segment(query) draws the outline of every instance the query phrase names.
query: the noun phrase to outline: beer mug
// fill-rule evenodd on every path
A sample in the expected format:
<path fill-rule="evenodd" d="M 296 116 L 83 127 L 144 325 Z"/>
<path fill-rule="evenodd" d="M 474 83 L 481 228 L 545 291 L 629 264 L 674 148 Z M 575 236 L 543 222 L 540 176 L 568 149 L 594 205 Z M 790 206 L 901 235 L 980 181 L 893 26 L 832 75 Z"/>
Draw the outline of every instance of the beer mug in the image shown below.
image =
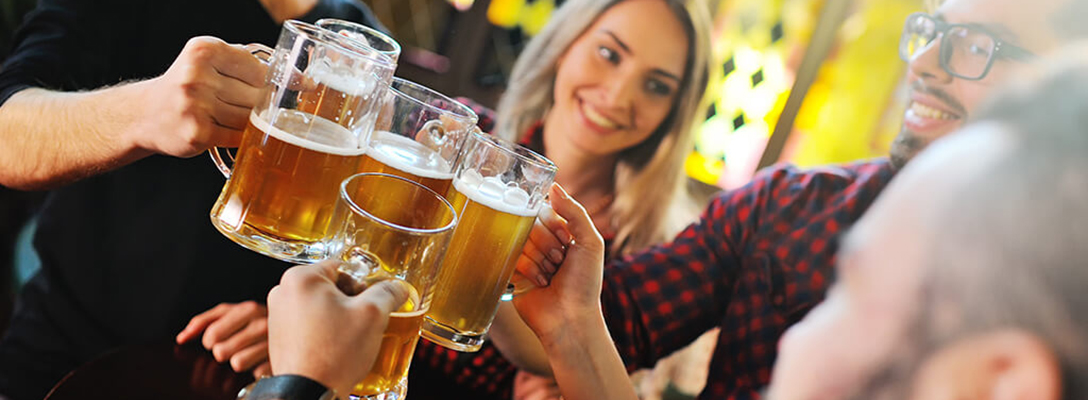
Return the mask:
<path fill-rule="evenodd" d="M 401 52 L 401 47 L 399 43 L 380 31 L 355 22 L 332 18 L 326 18 L 316 21 L 315 25 L 360 42 L 389 57 L 395 62 L 398 60 Z"/>
<path fill-rule="evenodd" d="M 422 184 L 439 193 L 446 194 L 450 190 L 458 156 L 470 130 L 474 128 L 478 117 L 470 108 L 426 87 L 404 79 L 394 78 L 386 93 L 387 97 L 360 167 L 359 172 L 378 172 L 400 176 Z M 389 190 L 383 187 L 374 190 Z"/>
<path fill-rule="evenodd" d="M 309 263 L 325 258 L 327 252 L 320 240 L 326 237 L 339 185 L 344 179 L 356 173 L 395 66 L 388 58 L 347 38 L 303 22 L 286 21 L 276 47 L 271 53 L 265 87 L 261 99 L 252 111 L 231 170 L 219 155 L 219 149 L 213 149 L 212 158 L 228 179 L 211 212 L 211 222 L 225 236 L 244 247 L 278 259 L 299 263 Z"/>
<path fill-rule="evenodd" d="M 450 201 L 458 213 L 460 222 L 454 230 L 449 249 L 441 267 L 434 299 L 423 325 L 421 335 L 437 344 L 454 350 L 470 352 L 479 350 L 496 313 L 500 298 L 504 293 L 515 269 L 516 263 L 540 209 L 545 206 L 545 197 L 558 170 L 551 161 L 523 147 L 474 130 L 465 145 L 453 184 Z"/>
<path fill-rule="evenodd" d="M 364 380 L 358 383 L 350 394 L 352 399 L 403 399 L 405 395 L 407 374 L 424 316 L 430 306 L 436 275 L 458 219 L 452 206 L 442 195 L 408 179 L 386 174 L 363 173 L 352 176 L 342 183 L 333 219 L 338 229 L 328 245 L 335 253 L 334 259 L 340 262 L 337 286 L 351 296 L 382 280 L 398 279 L 408 283 L 412 288 L 408 301 L 392 314 L 382 338 L 375 364 Z M 393 199 L 371 187 L 385 187 L 408 196 L 396 199 L 398 207 L 388 207 Z"/>

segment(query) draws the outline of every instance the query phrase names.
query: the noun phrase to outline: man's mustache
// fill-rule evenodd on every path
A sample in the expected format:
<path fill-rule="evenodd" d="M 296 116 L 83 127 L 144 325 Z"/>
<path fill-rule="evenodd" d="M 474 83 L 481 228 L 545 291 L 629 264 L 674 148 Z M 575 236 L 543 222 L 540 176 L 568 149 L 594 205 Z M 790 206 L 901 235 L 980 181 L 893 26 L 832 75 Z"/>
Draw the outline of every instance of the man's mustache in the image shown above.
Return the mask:
<path fill-rule="evenodd" d="M 945 91 L 941 89 L 926 86 L 919 80 L 910 83 L 910 87 L 912 91 L 929 95 L 937 99 L 942 102 L 954 111 L 962 116 L 966 116 L 967 111 L 963 105 L 952 96 Z"/>

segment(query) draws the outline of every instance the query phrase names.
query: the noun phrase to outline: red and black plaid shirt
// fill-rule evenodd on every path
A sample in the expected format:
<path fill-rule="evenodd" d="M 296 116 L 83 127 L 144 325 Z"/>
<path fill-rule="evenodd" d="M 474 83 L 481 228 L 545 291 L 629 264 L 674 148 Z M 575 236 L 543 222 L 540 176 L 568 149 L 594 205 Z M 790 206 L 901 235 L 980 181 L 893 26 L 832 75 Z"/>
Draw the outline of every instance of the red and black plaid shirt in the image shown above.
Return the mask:
<path fill-rule="evenodd" d="M 842 166 L 803 170 L 790 166 L 776 167 L 760 174 L 746 186 L 717 195 L 698 222 L 685 229 L 674 241 L 606 265 L 601 305 L 614 341 L 629 370 L 652 367 L 660 359 L 685 346 L 710 329 L 721 328 L 706 387 L 699 399 L 758 399 L 758 391 L 768 383 L 780 335 L 822 299 L 833 277 L 835 256 L 840 233 L 859 218 L 893 176 L 893 168 L 885 159 Z M 509 396 L 514 370 L 490 345 L 478 353 L 461 354 L 421 341 L 412 370 L 425 366 L 445 373 L 458 387 L 453 393 L 484 391 L 492 396 Z"/>

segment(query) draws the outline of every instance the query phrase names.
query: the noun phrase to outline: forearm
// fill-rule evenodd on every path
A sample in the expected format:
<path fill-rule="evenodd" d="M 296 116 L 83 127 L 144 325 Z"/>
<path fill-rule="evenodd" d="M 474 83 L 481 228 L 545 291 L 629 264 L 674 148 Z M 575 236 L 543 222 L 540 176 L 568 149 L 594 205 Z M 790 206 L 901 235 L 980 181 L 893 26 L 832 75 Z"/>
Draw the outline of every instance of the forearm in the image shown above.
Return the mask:
<path fill-rule="evenodd" d="M 552 372 L 547 355 L 540 341 L 530 328 L 525 324 L 509 301 L 500 304 L 498 312 L 489 334 L 493 342 L 506 359 L 519 368 L 537 375 L 551 376 Z"/>
<path fill-rule="evenodd" d="M 18 92 L 0 107 L 0 185 L 23 190 L 39 190 L 52 188 L 83 178 L 114 169 L 149 155 L 149 151 L 141 149 L 132 138 L 139 103 L 136 99 L 140 84 L 136 83 L 88 92 L 72 93 L 53 92 L 40 89 L 29 89 Z"/>
<path fill-rule="evenodd" d="M 603 318 L 599 313 L 581 322 L 571 324 L 560 330 L 546 335 L 542 338 L 543 347 L 548 357 L 557 382 L 564 399 L 572 400 L 595 399 L 638 399 L 623 363 L 613 344 Z"/>

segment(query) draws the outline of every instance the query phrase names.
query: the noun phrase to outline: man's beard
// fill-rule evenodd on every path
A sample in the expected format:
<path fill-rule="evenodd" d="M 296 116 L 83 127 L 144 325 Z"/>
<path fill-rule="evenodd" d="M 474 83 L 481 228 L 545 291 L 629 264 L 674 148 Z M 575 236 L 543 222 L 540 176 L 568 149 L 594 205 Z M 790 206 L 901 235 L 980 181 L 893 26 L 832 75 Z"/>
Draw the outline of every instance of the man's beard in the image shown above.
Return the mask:
<path fill-rule="evenodd" d="M 890 160 L 893 166 L 898 170 L 902 169 L 913 157 L 925 147 L 925 143 L 913 132 L 903 128 L 890 146 Z"/>

